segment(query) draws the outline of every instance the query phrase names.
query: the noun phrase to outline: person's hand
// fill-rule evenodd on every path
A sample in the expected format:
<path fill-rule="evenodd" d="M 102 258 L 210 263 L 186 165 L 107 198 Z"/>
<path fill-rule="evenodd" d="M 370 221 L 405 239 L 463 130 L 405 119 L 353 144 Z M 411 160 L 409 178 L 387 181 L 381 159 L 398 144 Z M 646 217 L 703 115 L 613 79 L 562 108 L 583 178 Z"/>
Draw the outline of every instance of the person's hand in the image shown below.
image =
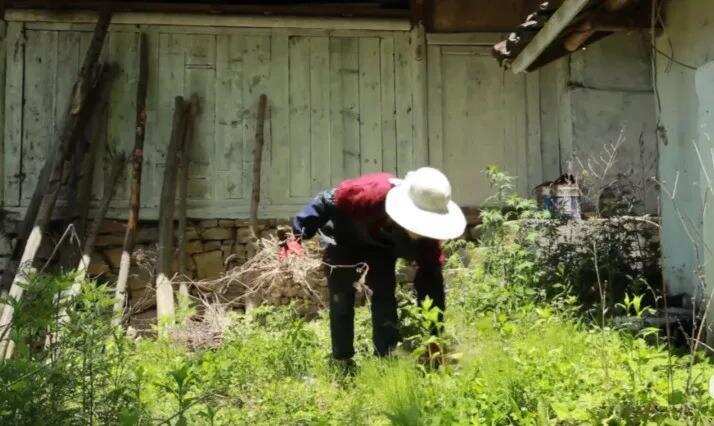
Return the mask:
<path fill-rule="evenodd" d="M 299 240 L 292 235 L 289 236 L 279 244 L 278 253 L 278 258 L 281 262 L 286 259 L 292 255 L 299 256 L 303 256 L 304 250 Z"/>

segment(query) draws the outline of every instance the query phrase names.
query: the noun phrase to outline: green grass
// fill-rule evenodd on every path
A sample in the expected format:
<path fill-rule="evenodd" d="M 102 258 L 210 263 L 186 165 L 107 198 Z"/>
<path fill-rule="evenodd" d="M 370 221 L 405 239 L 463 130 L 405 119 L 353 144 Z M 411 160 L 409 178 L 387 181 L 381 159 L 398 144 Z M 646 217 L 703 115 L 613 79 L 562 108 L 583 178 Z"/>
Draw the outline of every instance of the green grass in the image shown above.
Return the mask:
<path fill-rule="evenodd" d="M 661 341 L 639 337 L 609 328 L 601 329 L 580 319 L 572 300 L 565 296 L 545 301 L 536 289 L 503 284 L 500 278 L 485 273 L 480 263 L 450 275 L 445 339 L 451 354 L 459 354 L 458 360 L 436 369 L 424 368 L 404 349 L 388 360 L 371 357 L 368 308 L 357 309 L 357 370 L 350 376 L 329 362 L 329 338 L 326 317 L 305 323 L 288 309 L 261 308 L 249 317 L 236 315 L 221 347 L 194 352 L 165 339 L 141 339 L 134 341 L 112 333 L 107 315 L 101 314 L 103 288 L 87 284 L 82 299 L 92 302 L 71 306 L 72 326 L 62 330 L 65 338 L 55 357 L 29 349 L 0 367 L 0 424 L 95 424 L 282 424 L 446 425 L 455 424 L 521 425 L 570 424 L 710 424 L 714 416 L 714 401 L 707 388 L 714 371 L 714 365 L 699 353 L 690 371 L 690 355 L 669 356 Z M 37 336 L 36 331 L 28 330 L 27 336 Z"/>

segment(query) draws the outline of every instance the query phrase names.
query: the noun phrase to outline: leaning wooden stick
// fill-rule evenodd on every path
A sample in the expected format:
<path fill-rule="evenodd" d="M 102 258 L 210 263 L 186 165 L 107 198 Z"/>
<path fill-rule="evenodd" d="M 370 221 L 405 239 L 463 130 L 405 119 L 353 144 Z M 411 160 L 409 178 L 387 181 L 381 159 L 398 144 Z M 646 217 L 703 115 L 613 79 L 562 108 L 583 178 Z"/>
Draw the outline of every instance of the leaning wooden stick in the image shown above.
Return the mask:
<path fill-rule="evenodd" d="M 82 257 L 78 264 L 76 277 L 70 293 L 72 295 L 78 294 L 82 283 L 86 276 L 86 272 L 91 260 L 91 255 L 99 230 L 109 208 L 112 199 L 116 190 L 117 183 L 125 164 L 125 155 L 119 154 L 113 160 L 109 175 L 107 181 L 105 181 L 104 194 L 98 210 L 96 212 L 92 225 L 88 230 L 82 252 Z"/>
<path fill-rule="evenodd" d="M 25 218 L 25 224 L 29 222 L 34 224 L 28 236 L 8 295 L 14 300 L 20 300 L 24 289 L 29 283 L 28 277 L 31 272 L 33 262 L 42 241 L 43 233 L 50 221 L 57 197 L 62 183 L 63 167 L 69 153 L 74 152 L 71 148 L 85 125 L 88 115 L 84 113 L 91 93 L 95 90 L 102 74 L 98 61 L 109 25 L 110 15 L 106 13 L 101 15 L 94 32 L 94 35 L 78 78 L 74 85 L 72 97 L 63 127 L 43 167 L 43 175 L 35 190 L 35 194 L 40 194 L 36 212 L 27 211 Z M 0 342 L 0 357 L 5 359 L 11 357 L 13 348 L 9 336 L 14 311 L 11 305 L 5 304 L 0 317 L 0 328 L 2 335 Z M 19 240 L 18 245 L 23 243 Z"/>
<path fill-rule="evenodd" d="M 189 149 L 192 143 L 196 117 L 199 107 L 198 102 L 198 98 L 195 94 L 191 99 L 188 109 L 186 120 L 186 129 L 183 144 L 179 153 L 178 186 L 177 190 L 178 206 L 177 205 L 178 215 L 177 243 L 178 253 L 178 274 L 183 277 L 186 275 L 186 237 L 187 213 L 187 195 L 189 156 Z M 187 300 L 189 296 L 188 286 L 185 279 L 181 279 L 179 287 L 179 296 Z"/>
<path fill-rule="evenodd" d="M 172 285 L 172 272 L 174 249 L 174 220 L 177 167 L 176 160 L 185 136 L 187 108 L 183 98 L 179 96 L 175 98 L 175 107 L 173 121 L 172 135 L 166 151 L 164 175 L 159 210 L 159 229 L 158 256 L 156 268 L 156 284 L 157 318 L 161 321 L 173 321 L 175 309 L 174 297 Z"/>
<path fill-rule="evenodd" d="M 124 240 L 115 294 L 114 310 L 115 316 L 113 323 L 116 325 L 120 324 L 123 318 L 126 301 L 126 290 L 131 264 L 131 254 L 134 248 L 136 235 L 139 221 L 143 151 L 145 136 L 147 114 L 146 109 L 146 102 L 148 86 L 148 55 L 146 35 L 141 33 L 139 44 L 139 78 L 137 86 L 137 100 L 136 129 L 134 147 L 131 157 L 132 169 L 132 175 L 130 187 L 130 207 Z"/>
<path fill-rule="evenodd" d="M 259 99 L 255 139 L 253 149 L 252 188 L 250 214 L 251 226 L 253 237 L 257 239 L 258 235 L 258 210 L 260 201 L 261 181 L 262 154 L 264 142 L 264 128 L 267 105 L 267 96 L 263 93 Z"/>
<path fill-rule="evenodd" d="M 253 150 L 252 187 L 250 213 L 250 226 L 252 237 L 255 243 L 258 239 L 259 234 L 258 227 L 258 212 L 260 200 L 261 182 L 262 153 L 264 142 L 264 127 L 267 105 L 267 95 L 261 94 L 259 100 L 257 116 L 256 131 Z M 257 305 L 254 295 L 247 295 L 245 303 L 245 307 L 247 311 L 251 310 Z"/>

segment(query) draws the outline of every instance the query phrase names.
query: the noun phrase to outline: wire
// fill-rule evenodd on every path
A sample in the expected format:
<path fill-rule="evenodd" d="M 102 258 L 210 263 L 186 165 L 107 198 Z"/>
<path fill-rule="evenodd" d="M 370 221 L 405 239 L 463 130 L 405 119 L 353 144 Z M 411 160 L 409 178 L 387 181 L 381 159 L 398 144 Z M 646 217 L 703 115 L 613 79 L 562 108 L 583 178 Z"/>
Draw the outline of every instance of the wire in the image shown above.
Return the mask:
<path fill-rule="evenodd" d="M 677 64 L 685 68 L 696 71 L 698 68 L 692 65 L 687 64 L 674 58 L 670 55 L 662 51 L 656 47 L 653 42 L 653 50 L 657 53 L 661 55 L 666 58 L 673 63 Z"/>

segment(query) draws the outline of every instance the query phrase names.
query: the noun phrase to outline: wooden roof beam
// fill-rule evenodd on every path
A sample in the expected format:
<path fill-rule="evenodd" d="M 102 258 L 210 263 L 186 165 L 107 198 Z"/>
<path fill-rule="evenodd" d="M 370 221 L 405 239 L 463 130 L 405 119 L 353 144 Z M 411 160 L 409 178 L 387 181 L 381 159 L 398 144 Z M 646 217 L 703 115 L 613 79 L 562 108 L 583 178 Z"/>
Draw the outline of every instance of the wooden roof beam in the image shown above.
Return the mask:
<path fill-rule="evenodd" d="M 591 0 L 565 0 L 561 6 L 551 17 L 542 28 L 525 48 L 516 58 L 513 62 L 511 68 L 514 73 L 519 73 L 527 71 L 532 64 L 537 61 L 541 55 L 560 35 L 572 22 L 578 15 L 579 13 L 589 5 Z"/>
<path fill-rule="evenodd" d="M 391 8 L 383 7 L 379 4 L 361 3 L 289 4 L 259 4 L 255 2 L 243 4 L 239 3 L 227 4 L 190 2 L 180 3 L 173 3 L 154 1 L 141 2 L 101 0 L 68 0 L 64 1 L 50 0 L 5 0 L 5 9 L 34 9 L 79 11 L 80 10 L 105 10 L 109 8 L 116 12 L 200 13 L 205 14 L 236 14 L 282 16 L 323 16 L 346 17 L 401 18 L 408 18 L 410 14 L 409 9 Z"/>

